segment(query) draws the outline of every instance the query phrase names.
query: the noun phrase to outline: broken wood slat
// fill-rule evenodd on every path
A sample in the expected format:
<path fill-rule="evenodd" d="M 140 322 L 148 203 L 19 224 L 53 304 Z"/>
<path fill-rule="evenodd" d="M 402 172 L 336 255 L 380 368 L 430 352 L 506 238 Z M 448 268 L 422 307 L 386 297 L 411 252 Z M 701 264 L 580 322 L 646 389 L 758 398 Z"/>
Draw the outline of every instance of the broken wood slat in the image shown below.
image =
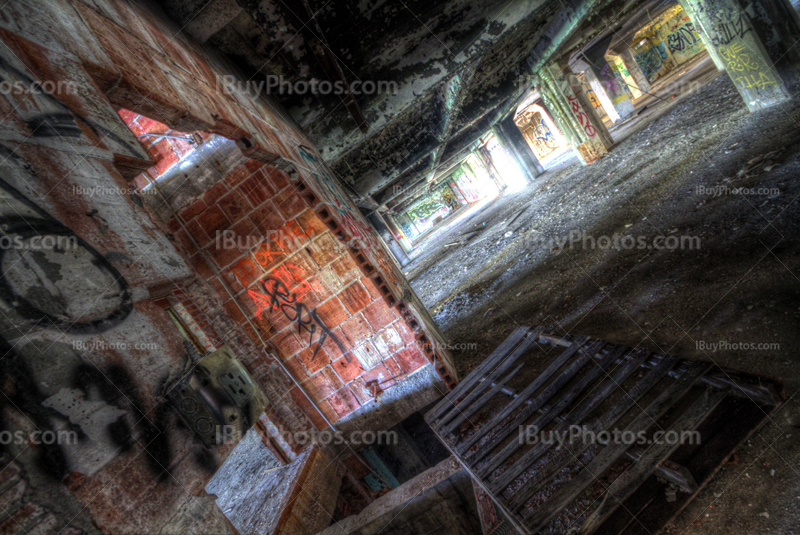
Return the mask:
<path fill-rule="evenodd" d="M 526 335 L 531 329 L 528 327 L 521 327 L 516 330 L 499 346 L 485 360 L 451 391 L 447 394 L 441 402 L 434 407 L 426 417 L 426 419 L 429 423 L 439 418 L 440 415 L 447 410 L 451 409 L 455 402 L 482 378 L 486 370 L 491 368 L 495 362 L 504 356 L 521 342 Z"/>
<path fill-rule="evenodd" d="M 598 529 L 602 533 L 621 533 L 632 530 L 637 534 L 642 531 L 642 524 L 651 525 L 659 520 L 652 518 L 652 515 L 644 514 L 644 510 L 652 511 L 662 518 L 667 514 L 665 510 L 679 507 L 682 502 L 688 502 L 697 489 L 693 489 L 690 493 L 676 493 L 676 501 L 667 503 L 663 498 L 665 491 L 664 483 L 657 479 L 661 478 L 670 481 L 668 477 L 664 477 L 662 470 L 665 465 L 672 465 L 672 460 L 684 467 L 693 476 L 700 474 L 689 468 L 696 466 L 692 462 L 701 445 L 683 444 L 665 461 L 659 465 L 658 473 L 649 479 Z M 705 445 L 710 437 L 717 436 L 723 429 L 734 426 L 739 422 L 738 413 L 731 407 L 743 399 L 730 395 L 712 412 L 713 416 L 706 419 L 695 431 L 700 434 L 701 444 Z M 716 464 L 721 464 L 725 456 L 715 458 Z M 633 453 L 629 450 L 626 454 L 631 458 Z M 703 481 L 702 476 L 697 479 Z M 664 507 L 665 503 L 670 507 Z"/>
<path fill-rule="evenodd" d="M 679 496 L 675 503 L 658 500 L 650 507 L 637 516 L 637 525 L 644 525 L 651 533 L 655 533 L 659 528 L 676 517 L 721 467 L 737 445 L 747 438 L 769 418 L 769 414 L 756 404 L 741 398 L 731 396 L 726 398 L 713 414 L 713 418 L 722 417 L 725 423 L 717 432 L 709 436 L 701 432 L 702 447 L 686 462 L 686 467 L 699 480 L 704 482 L 693 494 Z M 657 495 L 663 495 L 663 485 L 651 481 Z M 604 532 L 607 525 L 619 515 L 620 510 L 599 528 Z M 637 535 L 641 530 L 628 529 L 625 535 Z M 680 450 L 671 456 L 677 457 Z M 644 492 L 650 490 L 645 487 Z M 726 410 L 722 410 L 724 405 Z M 638 490 L 634 496 L 638 495 Z"/>
<path fill-rule="evenodd" d="M 619 356 L 629 350 L 625 347 L 619 347 L 614 351 L 609 352 L 601 362 L 597 364 L 574 385 L 568 390 L 543 414 L 531 424 L 536 431 L 542 430 L 570 404 L 581 393 L 614 363 Z M 524 472 L 533 461 L 533 457 L 539 458 L 537 452 L 539 448 L 534 447 L 526 453 L 502 474 L 491 486 L 496 491 L 502 490 L 518 476 L 514 475 Z M 520 439 L 511 442 L 497 454 L 482 468 L 481 473 L 490 474 L 522 446 L 524 442 Z M 591 355 L 587 352 L 586 359 L 591 359 Z"/>
<path fill-rule="evenodd" d="M 484 407 L 487 402 L 491 399 L 503 388 L 505 384 L 519 372 L 524 364 L 519 364 L 513 371 L 508 374 L 500 381 L 496 384 L 487 392 L 471 405 L 467 407 L 447 426 L 441 429 L 441 433 L 446 436 L 448 435 L 465 420 Z M 457 406 L 459 409 L 462 405 Z"/>
<path fill-rule="evenodd" d="M 689 470 L 684 466 L 665 459 L 658 467 L 657 471 L 659 476 L 689 494 L 694 492 L 698 489 L 698 485 L 695 479 Z M 638 461 L 645 451 L 640 448 L 626 451 L 626 456 L 634 461 Z"/>
<path fill-rule="evenodd" d="M 579 356 L 549 385 L 535 398 L 531 404 L 521 410 L 512 421 L 491 437 L 489 441 L 478 449 L 472 461 L 475 465 L 511 434 L 515 431 L 536 412 L 544 408 L 549 399 L 573 378 L 594 354 L 594 350 L 601 349 L 601 344 L 594 344 L 589 351 L 579 350 Z M 486 463 L 480 470 L 481 477 L 487 477 L 499 464 L 495 464 L 494 460 L 499 456 L 506 458 L 519 447 L 519 441 L 513 441 L 508 444 L 495 456 Z"/>
<path fill-rule="evenodd" d="M 529 207 L 527 206 L 522 208 L 505 224 L 503 228 L 506 228 L 511 226 Z"/>
<path fill-rule="evenodd" d="M 593 410 L 635 370 L 648 355 L 647 351 L 639 351 L 632 354 L 627 360 L 623 366 L 616 370 L 614 376 L 602 382 L 586 400 L 558 423 L 558 424 L 551 432 L 556 436 L 569 430 L 569 428 L 581 422 Z M 538 442 L 518 462 L 523 462 L 529 466 L 540 458 L 554 444 L 545 442 Z M 559 405 L 557 404 L 541 418 L 532 424 L 537 431 L 543 429 L 561 410 L 555 410 Z M 618 354 L 627 350 L 627 348 L 622 347 L 607 355 L 607 360 L 614 363 Z M 493 465 L 498 466 L 508 457 L 504 451 L 491 460 Z M 597 372 L 605 370 L 600 366 Z M 522 441 L 521 435 L 518 443 Z M 567 405 L 562 405 L 562 409 Z M 502 456 L 501 461 L 497 461 Z"/>
<path fill-rule="evenodd" d="M 505 408 L 488 423 L 485 425 L 468 440 L 457 447 L 457 451 L 462 454 L 491 430 L 501 423 L 532 396 L 547 380 L 571 358 L 582 346 L 584 341 L 589 338 L 582 337 L 579 341 L 570 346 L 527 387 L 520 393 L 516 399 Z M 482 459 L 483 455 L 479 457 L 475 457 L 473 462 L 477 463 Z M 485 449 L 489 446 L 485 444 L 482 449 L 487 453 L 492 449 Z M 496 444 L 499 440 L 495 441 L 494 438 L 490 442 Z M 467 455 L 467 458 L 478 454 L 477 452 L 471 455 Z"/>
<path fill-rule="evenodd" d="M 458 416 L 461 407 L 467 407 L 503 373 L 515 363 L 536 341 L 539 333 L 538 329 L 530 334 L 516 347 L 512 353 L 499 363 L 497 367 L 492 371 L 484 382 L 479 382 L 465 398 L 456 405 L 447 413 L 440 417 L 437 423 L 440 427 L 447 424 L 451 418 Z"/>
<path fill-rule="evenodd" d="M 527 521 L 530 530 L 535 533 L 543 529 L 550 520 L 568 504 L 572 501 L 594 480 L 606 471 L 630 446 L 623 443 L 615 443 L 608 445 L 582 470 L 578 474 L 531 514 Z M 701 376 L 710 369 L 711 365 L 696 365 L 693 371 L 676 380 L 665 390 L 625 428 L 624 433 L 631 432 L 635 436 L 645 431 L 673 405 L 675 401 L 687 393 Z"/>
<path fill-rule="evenodd" d="M 608 489 L 599 507 L 587 519 L 579 532 L 583 535 L 587 535 L 595 531 L 616 509 L 625 500 L 651 475 L 662 460 L 670 455 L 680 444 L 663 443 L 650 446 L 636 463 L 616 479 Z M 728 394 L 723 391 L 705 391 L 669 429 L 681 436 L 683 432 L 692 430 L 706 418 Z"/>
<path fill-rule="evenodd" d="M 542 408 L 552 396 L 561 390 L 586 364 L 593 354 L 601 348 L 601 344 L 593 344 L 591 351 L 579 351 L 579 355 L 569 366 L 565 371 L 558 375 L 531 404 L 518 413 L 513 422 L 507 427 L 507 431 L 501 440 L 503 440 L 508 433 L 514 431 L 538 410 Z M 481 477 L 487 477 L 491 472 L 495 457 L 493 457 L 480 471 Z M 519 441 L 513 441 L 503 449 L 499 455 L 504 455 L 508 449 L 514 451 L 520 446 Z M 507 477 L 509 470 L 498 478 L 503 480 Z M 495 482 L 489 485 L 492 489 L 498 485 Z"/>
<path fill-rule="evenodd" d="M 659 366 L 650 371 L 644 378 L 635 384 L 633 388 L 608 411 L 601 417 L 587 426 L 587 430 L 595 433 L 607 429 L 636 404 L 638 400 L 648 392 L 661 380 L 666 376 L 670 368 L 677 362 L 677 358 L 672 357 L 661 362 Z M 515 512 L 520 509 L 531 495 L 538 491 L 548 478 L 552 476 L 588 448 L 589 444 L 580 443 L 577 450 L 572 451 L 564 446 L 553 456 L 525 483 L 516 491 L 507 497 L 511 498 L 509 505 L 510 509 Z"/>
<path fill-rule="evenodd" d="M 759 404 L 773 406 L 780 404 L 787 397 L 779 380 L 773 379 L 769 382 L 756 385 L 737 380 L 726 371 L 720 370 L 712 372 L 700 379 L 702 383 L 717 389 L 723 389 L 730 386 L 730 394 L 748 399 Z M 540 342 L 563 347 L 569 347 L 575 340 L 569 336 L 561 336 L 545 333 L 540 336 Z M 670 371 L 670 376 L 676 378 L 686 372 L 689 362 L 685 361 Z M 664 356 L 654 354 L 644 363 L 645 367 L 652 368 L 656 366 Z"/>

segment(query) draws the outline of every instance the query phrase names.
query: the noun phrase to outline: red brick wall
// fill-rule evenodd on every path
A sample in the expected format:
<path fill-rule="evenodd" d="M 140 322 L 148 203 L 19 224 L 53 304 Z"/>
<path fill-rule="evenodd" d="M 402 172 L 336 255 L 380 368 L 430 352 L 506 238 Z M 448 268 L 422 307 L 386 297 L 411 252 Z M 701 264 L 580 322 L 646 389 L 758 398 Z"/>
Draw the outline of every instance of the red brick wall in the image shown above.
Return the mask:
<path fill-rule="evenodd" d="M 382 388 L 424 362 L 411 337 L 432 357 L 426 342 L 437 338 L 435 327 L 429 323 L 392 260 L 356 208 L 304 138 L 272 106 L 244 95 L 217 92 L 216 76 L 229 74 L 231 69 L 185 36 L 173 23 L 133 2 L 118 0 L 10 0 L 0 12 L 0 70 L 5 81 L 72 82 L 73 90 L 48 95 L 0 94 L 0 114 L 8 166 L 23 162 L 5 177 L 34 204 L 71 229 L 117 267 L 139 297 L 127 323 L 111 327 L 98 339 L 158 341 L 158 351 L 97 351 L 90 360 L 103 370 L 125 367 L 133 379 L 113 386 L 136 389 L 141 399 L 136 425 L 150 425 L 163 408 L 160 389 L 167 378 L 179 376 L 185 361 L 181 341 L 165 312 L 147 298 L 148 292 L 178 284 L 194 317 L 216 343 L 231 345 L 272 402 L 267 411 L 273 421 L 293 430 L 308 427 L 309 405 L 260 345 L 263 336 L 314 396 L 328 417 L 339 418 L 367 401 L 366 382 L 384 377 Z M 229 531 L 208 498 L 198 497 L 213 468 L 186 428 L 169 419 L 158 425 L 156 435 L 169 438 L 167 476 L 150 473 L 151 455 L 136 443 L 92 474 L 73 473 L 68 490 L 59 479 L 47 483 L 38 478 L 31 489 L 57 514 L 60 528 L 73 521 L 89 530 L 99 529 L 117 533 L 145 533 L 157 531 L 224 533 Z M 188 233 L 175 221 L 169 225 L 197 271 L 193 274 L 138 202 L 126 193 L 105 193 L 91 198 L 75 192 L 74 186 L 113 186 L 124 192 L 130 181 L 155 164 L 117 113 L 121 107 L 182 132 L 208 132 L 234 139 L 248 159 L 296 168 L 302 182 L 286 185 L 286 178 L 252 161 L 182 211 Z M 291 260 L 304 280 L 291 288 L 306 305 L 313 308 L 348 350 L 338 355 L 328 342 L 313 363 L 308 357 L 308 345 L 268 309 L 258 319 L 252 298 L 242 314 L 234 305 L 251 296 L 230 267 L 246 255 L 209 247 L 218 228 L 256 236 L 293 218 L 305 236 L 295 236 L 303 245 L 281 253 L 285 257 L 268 259 L 259 269 L 268 276 Z M 27 473 L 41 475 L 32 451 L 17 459 Z M 200 245 L 209 255 L 211 265 L 203 265 L 190 235 L 206 240 Z M 219 300 L 228 294 L 211 269 L 213 265 L 234 290 L 234 299 Z M 167 153 L 156 163 L 156 175 L 165 170 L 174 157 Z M 66 334 L 44 330 L 36 335 L 53 342 Z M 42 363 L 58 362 L 63 354 L 47 354 Z M 212 452 L 217 463 L 227 453 L 223 447 Z M 369 369 L 354 364 L 360 356 Z M 108 402 L 125 403 L 124 395 Z M 46 503 L 58 494 L 59 504 Z"/>
<path fill-rule="evenodd" d="M 129 129 L 134 134 L 153 160 L 155 165 L 147 170 L 152 179 L 162 175 L 173 166 L 193 152 L 196 146 L 186 139 L 191 138 L 191 134 L 172 129 L 167 125 L 125 109 L 120 109 L 118 113 Z M 207 138 L 208 134 L 198 133 L 198 138 Z M 158 134 L 162 134 L 169 137 L 159 137 Z M 157 134 L 151 136 L 143 134 Z M 142 183 L 142 187 L 146 184 Z"/>
<path fill-rule="evenodd" d="M 179 212 L 179 219 L 168 222 L 198 272 L 210 282 L 227 313 L 256 345 L 268 344 L 330 422 L 336 422 L 427 363 L 413 330 L 381 292 L 374 279 L 380 279 L 376 270 L 360 266 L 316 212 L 308 207 L 308 196 L 298 196 L 297 188 L 283 172 L 254 160 L 249 160 Z M 295 386 L 290 394 L 320 429 L 328 427 L 299 389 Z M 323 324 L 331 334 L 322 337 Z M 314 312 L 322 323 L 315 322 Z"/>

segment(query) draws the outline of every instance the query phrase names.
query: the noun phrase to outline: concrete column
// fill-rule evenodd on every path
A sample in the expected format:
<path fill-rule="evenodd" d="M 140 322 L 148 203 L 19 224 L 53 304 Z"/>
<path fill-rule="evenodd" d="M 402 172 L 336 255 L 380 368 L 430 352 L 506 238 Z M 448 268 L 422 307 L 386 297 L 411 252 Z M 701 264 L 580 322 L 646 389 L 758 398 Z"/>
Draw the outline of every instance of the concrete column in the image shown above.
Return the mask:
<path fill-rule="evenodd" d="M 685 0 L 678 0 L 685 13 L 691 19 L 696 31 L 700 36 L 706 49 L 718 70 L 722 71 L 726 71 L 726 65 L 715 46 L 711 46 L 708 34 L 705 30 L 702 19 L 694 14 L 694 8 Z"/>
<path fill-rule="evenodd" d="M 613 123 L 626 118 L 634 113 L 634 106 L 622 82 L 614 75 L 613 69 L 603 57 L 602 59 L 591 60 L 589 67 L 585 74 L 595 94 L 602 104 Z"/>
<path fill-rule="evenodd" d="M 585 165 L 597 162 L 613 148 L 614 144 L 610 134 L 590 103 L 582 87 L 573 73 L 566 67 L 553 64 L 544 67 L 538 72 L 539 82 L 538 86 L 546 106 L 561 131 L 576 151 L 579 158 Z"/>
<path fill-rule="evenodd" d="M 638 63 L 635 59 L 633 52 L 630 48 L 626 48 L 623 52 L 620 53 L 620 57 L 628 70 L 641 92 L 648 92 L 652 89 L 649 81 Z"/>
<path fill-rule="evenodd" d="M 496 125 L 494 132 L 500 144 L 505 151 L 514 158 L 527 180 L 531 182 L 540 175 L 544 173 L 544 170 L 521 132 L 514 122 L 514 118 L 513 113 L 507 117 Z"/>
<path fill-rule="evenodd" d="M 789 99 L 791 95 L 800 93 L 800 50 L 793 45 L 800 39 L 800 19 L 788 0 L 681 0 L 681 4 L 689 16 L 702 30 L 702 36 L 708 50 L 714 49 L 723 61 L 726 71 L 751 112 L 774 105 Z"/>
<path fill-rule="evenodd" d="M 411 261 L 403 248 L 397 240 L 382 216 L 378 211 L 373 211 L 366 216 L 374 227 L 379 235 L 386 244 L 401 266 L 405 266 Z"/>

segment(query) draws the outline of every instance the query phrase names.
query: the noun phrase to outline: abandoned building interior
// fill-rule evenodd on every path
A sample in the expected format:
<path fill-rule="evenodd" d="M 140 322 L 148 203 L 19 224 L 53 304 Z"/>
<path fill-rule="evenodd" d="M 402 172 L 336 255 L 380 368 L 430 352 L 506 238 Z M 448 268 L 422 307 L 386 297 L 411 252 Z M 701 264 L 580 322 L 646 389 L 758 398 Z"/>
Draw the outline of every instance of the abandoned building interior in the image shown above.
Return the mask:
<path fill-rule="evenodd" d="M 5 0 L 0 10 L 0 533 L 12 535 L 179 534 L 260 535 L 800 534 L 800 208 L 800 1 L 764 0 Z"/>

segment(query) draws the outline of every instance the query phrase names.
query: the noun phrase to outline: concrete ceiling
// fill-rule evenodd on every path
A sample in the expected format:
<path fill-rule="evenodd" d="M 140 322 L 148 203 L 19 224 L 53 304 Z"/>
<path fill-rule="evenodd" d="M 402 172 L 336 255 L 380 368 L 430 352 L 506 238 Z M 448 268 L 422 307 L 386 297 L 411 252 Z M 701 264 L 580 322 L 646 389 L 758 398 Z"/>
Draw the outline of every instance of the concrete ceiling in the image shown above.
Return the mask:
<path fill-rule="evenodd" d="M 434 171 L 460 157 L 502 116 L 510 112 L 527 87 L 519 82 L 529 55 L 552 55 L 561 40 L 596 12 L 595 26 L 608 28 L 603 22 L 636 1 L 612 2 L 605 0 L 364 0 L 209 0 L 163 0 L 161 6 L 186 31 L 229 57 L 252 81 L 261 82 L 268 76 L 280 76 L 289 83 L 314 79 L 350 85 L 356 82 L 392 82 L 396 91 L 380 94 L 350 96 L 272 93 L 287 109 L 361 205 L 368 209 L 383 205 L 405 188 L 433 176 Z"/>

